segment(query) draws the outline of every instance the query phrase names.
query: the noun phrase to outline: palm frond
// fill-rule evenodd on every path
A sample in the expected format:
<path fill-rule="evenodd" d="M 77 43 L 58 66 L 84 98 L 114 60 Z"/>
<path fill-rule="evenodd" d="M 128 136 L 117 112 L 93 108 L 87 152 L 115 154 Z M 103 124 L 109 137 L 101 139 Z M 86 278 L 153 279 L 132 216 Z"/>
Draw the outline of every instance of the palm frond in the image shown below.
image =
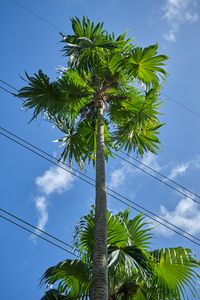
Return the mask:
<path fill-rule="evenodd" d="M 70 298 L 67 298 L 64 294 L 63 296 L 60 292 L 59 294 L 59 291 L 55 289 L 51 289 L 47 291 L 46 291 L 45 295 L 39 300 L 66 300 Z"/>
<path fill-rule="evenodd" d="M 103 28 L 104 24 L 99 22 L 96 26 L 93 21 L 92 23 L 86 16 L 81 20 L 77 18 L 71 18 L 72 27 L 75 34 L 71 35 L 64 36 L 63 42 L 66 44 L 63 49 L 64 55 L 70 57 L 69 64 L 74 67 L 78 68 L 80 70 L 88 70 L 95 64 L 96 64 L 104 57 L 105 53 L 111 49 L 115 48 L 114 42 L 105 34 L 105 30 Z"/>
<path fill-rule="evenodd" d="M 129 74 L 145 83 L 147 86 L 154 85 L 159 85 L 159 78 L 163 79 L 166 77 L 167 73 L 165 69 L 164 70 L 165 63 L 168 58 L 166 55 L 159 55 L 157 54 L 158 46 L 157 44 L 150 46 L 143 49 L 140 47 L 135 48 L 132 52 L 130 56 L 130 59 L 127 66 L 127 70 Z"/>
<path fill-rule="evenodd" d="M 69 299 L 81 299 L 81 297 L 85 297 L 89 295 L 90 277 L 90 270 L 87 264 L 80 260 L 69 260 L 69 259 L 60 263 L 55 266 L 48 269 L 44 274 L 41 280 L 43 284 L 53 285 L 55 282 L 59 282 L 58 287 L 58 291 L 61 295 L 62 293 Z"/>
<path fill-rule="evenodd" d="M 53 114 L 59 111 L 65 104 L 65 100 L 62 95 L 59 89 L 57 82 L 50 82 L 49 77 L 40 70 L 39 70 L 38 74 L 34 74 L 34 76 L 29 76 L 26 72 L 26 77 L 28 81 L 28 85 L 20 89 L 17 96 L 23 99 L 25 99 L 22 106 L 26 109 L 34 109 L 33 118 L 35 118 L 41 113 L 48 112 Z"/>
<path fill-rule="evenodd" d="M 132 151 L 136 152 L 143 156 L 145 152 L 149 151 L 155 154 L 159 147 L 160 142 L 157 136 L 159 134 L 158 130 L 163 124 L 159 122 L 158 117 L 159 113 L 158 109 L 160 104 L 158 100 L 159 93 L 157 89 L 152 89 L 145 93 L 144 95 L 134 88 L 130 87 L 128 93 L 126 91 L 124 94 L 124 100 L 123 98 L 117 102 L 118 101 L 111 101 L 110 106 L 110 110 L 109 115 L 115 127 L 115 130 L 112 137 L 115 145 L 120 148 L 124 148 L 129 154 Z"/>
<path fill-rule="evenodd" d="M 157 284 L 157 290 L 160 294 L 164 294 L 168 292 L 171 296 L 167 295 L 166 299 L 186 299 L 189 291 L 193 298 L 197 297 L 198 293 L 197 283 L 198 273 L 194 270 L 198 268 L 199 264 L 194 258 L 190 249 L 186 249 L 179 247 L 175 248 L 164 248 L 149 252 L 153 259 L 153 263 L 155 264 L 155 275 L 152 279 L 153 281 L 153 285 Z"/>

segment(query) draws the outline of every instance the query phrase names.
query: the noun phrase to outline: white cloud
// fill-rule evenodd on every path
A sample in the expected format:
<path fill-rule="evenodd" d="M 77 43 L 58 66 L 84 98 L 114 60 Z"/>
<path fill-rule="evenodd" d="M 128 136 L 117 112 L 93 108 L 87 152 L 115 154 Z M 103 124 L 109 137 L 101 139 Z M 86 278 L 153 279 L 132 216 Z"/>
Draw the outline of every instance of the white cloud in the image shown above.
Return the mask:
<path fill-rule="evenodd" d="M 136 175 L 142 174 L 142 171 L 137 169 L 137 168 L 123 161 L 122 160 L 121 167 L 114 170 L 110 175 L 110 180 L 108 186 L 112 189 L 117 189 L 121 187 L 131 175 Z M 156 170 L 157 171 L 161 169 L 161 168 L 157 162 L 157 156 L 151 153 L 147 153 L 143 158 L 141 161 L 144 164 Z M 130 159 L 128 160 L 133 163 L 138 165 L 141 169 L 145 169 L 145 166 L 143 166 Z M 151 173 L 151 172 L 148 168 L 148 172 Z"/>
<path fill-rule="evenodd" d="M 173 168 L 172 169 L 169 175 L 168 174 L 168 178 L 170 178 L 172 180 L 176 178 L 177 176 L 184 175 L 189 167 L 189 162 L 187 162 L 176 166 Z"/>
<path fill-rule="evenodd" d="M 161 206 L 160 209 L 160 217 L 161 217 L 167 221 L 177 226 L 191 234 L 196 235 L 200 233 L 200 210 L 199 205 L 190 199 L 188 198 L 183 198 L 176 206 L 174 210 L 168 210 L 165 206 Z M 156 231 L 160 234 L 166 236 L 170 236 L 176 233 L 170 230 L 163 226 L 157 226 Z"/>
<path fill-rule="evenodd" d="M 70 189 L 74 180 L 74 177 L 69 173 L 65 171 L 65 170 L 58 167 L 53 167 L 46 171 L 45 171 L 43 175 L 39 177 L 37 177 L 35 181 L 41 192 L 47 195 L 57 192 L 57 193 L 61 193 L 65 191 Z"/>
<path fill-rule="evenodd" d="M 148 152 L 143 158 L 141 161 L 142 163 L 155 170 L 158 171 L 162 168 L 161 167 L 158 163 L 157 161 L 157 157 L 156 155 L 151 153 L 152 152 Z M 149 170 L 148 171 L 149 173 Z"/>
<path fill-rule="evenodd" d="M 196 0 L 166 0 L 166 2 L 162 9 L 164 14 L 163 15 L 163 19 L 166 20 L 168 27 L 168 32 L 164 34 L 164 38 L 168 41 L 175 42 L 176 40 L 176 35 L 180 29 L 181 25 L 188 23 L 193 23 L 197 21 L 198 20 L 197 7 L 198 6 Z"/>
<path fill-rule="evenodd" d="M 110 173 L 110 179 L 108 183 L 108 187 L 112 189 L 120 189 L 126 182 L 129 178 L 131 176 L 139 175 L 143 174 L 142 172 L 135 167 L 124 161 L 121 161 L 121 166 L 114 170 Z M 169 172 L 168 178 L 172 180 L 174 180 L 179 176 L 187 175 L 186 174 L 187 172 L 196 169 L 200 168 L 200 155 L 198 158 L 198 155 L 195 159 L 186 161 L 173 166 Z M 143 158 L 140 162 L 153 169 L 153 170 L 147 168 L 143 165 L 139 164 L 131 159 L 126 159 L 129 161 L 138 166 L 149 173 L 157 176 L 154 172 L 154 170 L 160 172 L 165 169 L 169 169 L 169 168 L 171 164 L 160 166 L 157 161 L 157 156 L 149 152 L 143 157 Z M 163 181 L 167 181 L 167 179 L 163 179 Z"/>
<path fill-rule="evenodd" d="M 42 196 L 38 197 L 36 197 L 35 200 L 35 204 L 39 217 L 38 223 L 37 226 L 39 229 L 43 230 L 48 220 L 48 216 L 47 205 L 48 205 L 46 197 Z"/>
<path fill-rule="evenodd" d="M 58 193 L 60 194 L 70 189 L 72 186 L 74 179 L 73 175 L 58 167 L 51 167 L 50 169 L 45 171 L 43 175 L 36 178 L 35 181 L 36 185 L 39 189 L 41 194 L 37 196 L 34 200 L 36 209 L 38 214 L 38 220 L 37 227 L 42 230 L 44 230 L 46 225 L 48 221 L 48 197 L 54 193 Z M 34 243 L 35 241 L 35 237 L 31 237 Z M 34 232 L 38 234 L 41 233 L 36 230 Z"/>
<path fill-rule="evenodd" d="M 122 167 L 114 170 L 110 175 L 110 181 L 108 185 L 110 189 L 116 189 L 122 185 L 125 181 L 127 175 L 125 166 L 123 164 Z"/>
<path fill-rule="evenodd" d="M 197 169 L 200 168 L 200 157 L 196 157 L 198 158 L 191 160 L 186 161 L 188 162 L 184 162 L 180 164 L 174 166 L 171 171 L 167 178 L 169 178 L 173 180 L 177 178 L 178 176 L 182 176 L 186 174 L 186 172 L 193 169 Z"/>

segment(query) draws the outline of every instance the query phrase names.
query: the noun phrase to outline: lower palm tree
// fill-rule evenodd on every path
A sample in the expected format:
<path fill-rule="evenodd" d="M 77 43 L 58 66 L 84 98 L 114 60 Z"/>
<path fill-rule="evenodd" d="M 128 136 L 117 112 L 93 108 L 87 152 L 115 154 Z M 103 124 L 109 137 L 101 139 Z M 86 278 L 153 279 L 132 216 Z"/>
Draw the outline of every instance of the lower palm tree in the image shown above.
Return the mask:
<path fill-rule="evenodd" d="M 149 248 L 152 236 L 151 229 L 144 219 L 142 215 L 138 215 L 131 220 L 128 210 L 121 212 L 114 216 L 109 211 L 107 214 L 108 238 L 108 266 L 109 300 L 123 300 L 132 299 L 136 300 L 155 299 L 161 300 L 186 299 L 188 294 L 192 295 L 193 299 L 198 296 L 197 287 L 197 270 L 199 264 L 192 254 L 191 250 L 180 247 L 151 250 Z M 74 248 L 81 258 L 73 260 L 68 259 L 48 269 L 43 275 L 42 282 L 49 285 L 58 284 L 56 289 L 50 289 L 41 300 L 73 300 L 90 299 L 91 276 L 92 264 L 92 253 L 94 245 L 93 237 L 94 229 L 94 210 L 92 209 L 89 214 L 83 217 L 76 228 L 74 239 Z"/>

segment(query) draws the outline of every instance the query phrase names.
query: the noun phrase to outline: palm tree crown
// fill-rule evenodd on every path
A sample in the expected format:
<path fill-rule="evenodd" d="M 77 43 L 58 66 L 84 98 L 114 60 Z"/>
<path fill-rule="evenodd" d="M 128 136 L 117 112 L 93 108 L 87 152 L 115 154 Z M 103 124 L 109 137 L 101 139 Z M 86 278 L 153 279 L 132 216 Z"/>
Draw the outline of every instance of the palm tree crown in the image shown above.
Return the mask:
<path fill-rule="evenodd" d="M 125 33 L 116 38 L 113 34 L 108 34 L 103 28 L 103 22 L 96 25 L 87 18 L 83 18 L 82 22 L 77 18 L 71 18 L 74 35 L 68 35 L 63 38 L 64 45 L 63 49 L 64 55 L 69 57 L 67 68 L 63 68 L 58 79 L 52 82 L 46 74 L 41 70 L 33 76 L 26 74 L 28 85 L 20 89 L 18 96 L 25 99 L 23 104 L 26 109 L 34 109 L 33 118 L 42 113 L 62 131 L 64 136 L 58 140 L 65 147 L 61 155 L 64 161 L 67 157 L 70 163 L 74 160 L 82 167 L 86 161 L 95 161 L 96 151 L 97 112 L 99 105 L 103 105 L 104 109 L 105 147 L 105 159 L 111 154 L 111 148 L 123 148 L 129 151 L 133 150 L 142 155 L 147 151 L 155 152 L 158 148 L 159 140 L 157 136 L 159 127 L 163 124 L 158 121 L 159 95 L 159 79 L 166 75 L 166 71 L 162 68 L 167 56 L 157 54 L 157 44 L 143 49 L 132 45 L 129 39 L 125 39 Z M 138 82 L 143 82 L 146 86 L 144 93 L 138 87 Z"/>

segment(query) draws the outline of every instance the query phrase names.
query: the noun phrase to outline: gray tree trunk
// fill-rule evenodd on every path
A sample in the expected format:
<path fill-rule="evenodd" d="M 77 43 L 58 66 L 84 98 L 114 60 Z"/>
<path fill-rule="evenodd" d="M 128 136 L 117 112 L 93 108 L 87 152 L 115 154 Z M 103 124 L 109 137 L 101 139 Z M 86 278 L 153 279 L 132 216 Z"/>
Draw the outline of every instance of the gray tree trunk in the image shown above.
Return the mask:
<path fill-rule="evenodd" d="M 108 300 L 108 284 L 107 261 L 107 222 L 106 218 L 107 210 L 106 196 L 105 179 L 105 170 L 104 147 L 104 114 L 103 107 L 98 107 L 98 117 L 97 140 L 96 163 L 96 190 L 95 217 L 94 240 L 93 260 L 92 265 L 92 273 L 91 296 L 91 300 Z"/>

